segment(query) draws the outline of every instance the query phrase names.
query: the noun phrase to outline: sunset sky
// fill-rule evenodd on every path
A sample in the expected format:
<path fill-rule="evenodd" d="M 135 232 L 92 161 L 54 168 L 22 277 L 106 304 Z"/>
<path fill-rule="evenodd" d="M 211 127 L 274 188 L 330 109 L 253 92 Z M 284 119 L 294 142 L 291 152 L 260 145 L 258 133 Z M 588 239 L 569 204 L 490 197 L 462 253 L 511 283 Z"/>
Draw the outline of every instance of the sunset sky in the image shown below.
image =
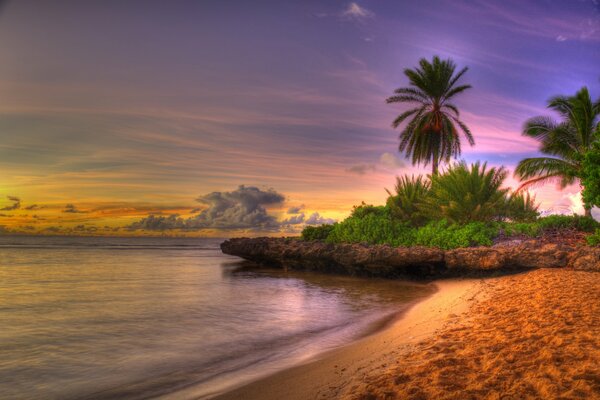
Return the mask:
<path fill-rule="evenodd" d="M 541 1 L 476 1 L 472 0 L 416 1 L 115 1 L 14 1 L 5 2 L 0 10 L 0 231 L 47 234 L 174 234 L 228 236 L 235 234 L 294 233 L 307 223 L 320 223 L 341 219 L 359 202 L 382 204 L 397 175 L 429 170 L 411 166 L 397 150 L 399 132 L 391 128 L 391 121 L 405 108 L 384 103 L 395 88 L 408 85 L 402 69 L 416 66 L 419 59 L 440 55 L 470 69 L 463 79 L 474 88 L 457 98 L 461 115 L 475 136 L 476 146 L 463 145 L 463 157 L 468 161 L 484 160 L 493 165 L 504 165 L 512 171 L 520 159 L 537 154 L 537 143 L 520 135 L 522 124 L 528 117 L 551 114 L 544 108 L 549 97 L 559 94 L 572 95 L 585 84 L 595 99 L 600 96 L 600 0 Z M 581 211 L 577 186 L 560 191 L 552 185 L 534 190 L 544 212 Z"/>

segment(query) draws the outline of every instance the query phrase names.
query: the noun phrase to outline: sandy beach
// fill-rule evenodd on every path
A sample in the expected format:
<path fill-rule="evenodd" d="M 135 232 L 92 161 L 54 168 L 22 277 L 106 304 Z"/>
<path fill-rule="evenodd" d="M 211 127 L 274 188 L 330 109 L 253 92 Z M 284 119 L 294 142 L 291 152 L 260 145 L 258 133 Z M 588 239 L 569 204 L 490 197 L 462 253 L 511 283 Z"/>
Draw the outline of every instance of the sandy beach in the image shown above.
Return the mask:
<path fill-rule="evenodd" d="M 600 398 L 600 274 L 562 269 L 542 269 L 520 274 L 482 280 L 447 280 L 436 283 L 439 289 L 434 295 L 414 306 L 386 329 L 343 348 L 325 354 L 318 360 L 284 371 L 221 395 L 217 399 L 353 399 L 360 400 L 383 399 L 535 399 Z"/>

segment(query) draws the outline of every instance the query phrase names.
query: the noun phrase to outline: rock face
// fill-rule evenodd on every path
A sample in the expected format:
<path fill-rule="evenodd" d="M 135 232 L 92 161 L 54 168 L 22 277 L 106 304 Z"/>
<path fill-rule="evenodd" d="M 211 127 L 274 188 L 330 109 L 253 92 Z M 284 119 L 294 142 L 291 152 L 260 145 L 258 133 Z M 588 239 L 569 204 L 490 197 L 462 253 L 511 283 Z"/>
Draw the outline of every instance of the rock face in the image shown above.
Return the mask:
<path fill-rule="evenodd" d="M 536 268 L 572 267 L 579 270 L 600 271 L 600 248 L 584 246 L 576 247 L 551 243 L 542 244 L 534 240 L 486 247 L 463 248 L 445 251 L 437 248 L 419 247 L 393 247 L 385 245 L 347 244 L 329 244 L 317 241 L 309 242 L 291 238 L 266 238 L 238 238 L 227 240 L 220 245 L 223 253 L 237 256 L 267 266 L 292 269 L 365 276 L 375 276 L 391 278 L 410 275 L 422 277 L 508 270 L 518 270 Z"/>

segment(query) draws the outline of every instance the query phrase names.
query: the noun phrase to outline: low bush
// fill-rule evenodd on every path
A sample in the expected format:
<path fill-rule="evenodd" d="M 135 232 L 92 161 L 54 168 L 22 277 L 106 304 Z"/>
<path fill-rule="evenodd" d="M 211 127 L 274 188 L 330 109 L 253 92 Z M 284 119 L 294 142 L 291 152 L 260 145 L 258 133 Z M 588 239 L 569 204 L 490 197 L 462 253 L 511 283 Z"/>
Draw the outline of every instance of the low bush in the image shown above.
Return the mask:
<path fill-rule="evenodd" d="M 586 232 L 593 232 L 595 229 L 600 228 L 600 224 L 592 218 L 578 215 L 573 215 L 569 216 L 565 215 L 551 215 L 546 217 L 540 218 L 535 222 L 539 227 L 541 231 L 545 231 L 567 229 L 571 229 Z"/>
<path fill-rule="evenodd" d="M 463 225 L 450 224 L 445 220 L 433 222 L 417 230 L 414 244 L 431 247 L 436 247 L 444 249 L 449 249 L 476 246 L 491 246 L 493 240 L 498 234 L 498 227 L 494 224 L 488 224 L 480 222 L 474 222 Z"/>
<path fill-rule="evenodd" d="M 302 239 L 307 241 L 322 240 L 326 240 L 335 226 L 335 224 L 325 224 L 318 226 L 306 226 L 303 230 L 301 234 Z"/>
<path fill-rule="evenodd" d="M 408 245 L 413 241 L 414 233 L 414 229 L 406 224 L 390 217 L 388 212 L 373 213 L 353 215 L 341 222 L 335 225 L 327 239 L 331 243 L 358 243 L 381 244 L 388 244 L 396 246 Z"/>
<path fill-rule="evenodd" d="M 549 232 L 565 230 L 574 230 L 582 232 L 593 232 L 600 227 L 600 223 L 589 217 L 574 215 L 569 216 L 565 215 L 550 215 L 550 216 L 539 218 L 535 222 L 519 223 L 505 223 L 501 225 L 503 232 L 507 236 L 525 235 L 531 237 L 536 237 Z"/>
<path fill-rule="evenodd" d="M 591 246 L 596 246 L 600 245 L 600 229 L 597 229 L 594 233 L 586 237 L 587 243 Z"/>

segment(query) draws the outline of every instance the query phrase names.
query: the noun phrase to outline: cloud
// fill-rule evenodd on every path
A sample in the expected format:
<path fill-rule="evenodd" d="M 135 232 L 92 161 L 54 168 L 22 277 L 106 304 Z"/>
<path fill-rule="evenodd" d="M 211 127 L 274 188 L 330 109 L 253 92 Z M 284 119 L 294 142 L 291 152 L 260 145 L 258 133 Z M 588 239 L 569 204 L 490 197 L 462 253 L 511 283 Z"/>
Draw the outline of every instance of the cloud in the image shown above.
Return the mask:
<path fill-rule="evenodd" d="M 336 221 L 335 219 L 322 217 L 318 212 L 314 212 L 314 213 L 310 215 L 308 219 L 304 222 L 308 225 L 334 224 Z"/>
<path fill-rule="evenodd" d="M 20 198 L 13 196 L 7 196 L 7 199 L 13 203 L 12 205 L 1 208 L 0 209 L 2 211 L 9 211 L 19 209 L 21 206 L 21 202 Z"/>
<path fill-rule="evenodd" d="M 376 163 L 363 163 L 354 165 L 346 169 L 346 171 L 351 173 L 360 175 L 364 175 L 370 172 L 376 172 L 378 169 L 378 167 L 382 167 L 387 170 L 394 170 L 405 167 L 405 163 L 401 158 L 394 154 L 386 152 L 381 155 Z"/>
<path fill-rule="evenodd" d="M 301 214 L 291 216 L 287 219 L 283 220 L 280 225 L 297 225 L 303 223 L 305 220 L 305 214 L 303 213 L 299 213 Z"/>
<path fill-rule="evenodd" d="M 23 208 L 26 210 L 37 210 L 41 208 L 41 207 L 36 204 L 32 204 L 34 205 L 31 205 Z"/>
<path fill-rule="evenodd" d="M 364 163 L 362 164 L 358 164 L 350 167 L 346 169 L 346 171 L 352 173 L 360 175 L 364 175 L 368 172 L 372 172 L 376 171 L 376 166 L 373 164 L 368 164 Z"/>
<path fill-rule="evenodd" d="M 561 42 L 563 42 L 567 40 L 567 38 L 566 37 L 562 35 L 558 35 L 556 38 L 556 41 Z"/>
<path fill-rule="evenodd" d="M 405 165 L 404 161 L 401 158 L 394 154 L 388 152 L 381 154 L 379 162 L 385 167 L 389 168 L 390 169 L 394 169 L 403 168 Z"/>
<path fill-rule="evenodd" d="M 368 18 L 374 17 L 374 13 L 367 9 L 361 6 L 354 2 L 351 2 L 347 7 L 342 13 L 342 17 L 349 18 L 347 19 L 362 20 Z"/>
<path fill-rule="evenodd" d="M 161 230 L 178 229 L 189 230 L 212 229 L 275 229 L 279 227 L 279 223 L 274 216 L 268 214 L 264 206 L 284 203 L 285 197 L 273 189 L 263 190 L 256 187 L 240 185 L 236 190 L 229 192 L 215 192 L 199 197 L 197 201 L 208 206 L 196 216 L 188 218 L 181 218 L 176 214 L 165 216 L 150 215 L 132 224 L 127 228 L 134 230 L 141 229 L 152 230 Z"/>
<path fill-rule="evenodd" d="M 300 211 L 306 206 L 303 204 L 299 206 L 293 206 L 289 208 L 288 207 L 287 214 L 296 214 L 300 213 Z"/>
<path fill-rule="evenodd" d="M 547 212 L 547 213 L 572 214 L 574 213 L 579 214 L 584 214 L 584 207 L 582 198 L 580 192 L 575 193 L 571 193 L 565 192 L 562 196 L 553 203 Z"/>
<path fill-rule="evenodd" d="M 88 225 L 81 224 L 83 225 L 78 225 L 73 228 L 73 231 L 79 233 L 93 233 L 98 231 L 98 226 Z"/>
<path fill-rule="evenodd" d="M 66 204 L 65 207 L 62 212 L 65 213 L 85 213 L 85 211 L 82 211 L 78 209 L 75 205 L 71 204 Z"/>
<path fill-rule="evenodd" d="M 297 226 L 302 224 L 313 225 L 334 223 L 334 219 L 326 218 L 315 212 L 307 218 L 303 211 L 304 205 L 290 207 L 287 211 L 290 217 L 281 221 L 277 220 L 273 215 L 269 215 L 265 207 L 271 205 L 279 205 L 285 201 L 285 197 L 273 189 L 262 190 L 257 187 L 240 185 L 236 190 L 228 192 L 213 192 L 195 199 L 208 206 L 198 214 L 185 219 L 178 214 L 164 215 L 151 214 L 125 227 L 129 230 L 167 231 L 172 230 L 197 231 L 206 229 L 223 230 L 235 230 L 240 229 L 262 231 L 278 231 L 288 229 L 292 226 Z"/>

